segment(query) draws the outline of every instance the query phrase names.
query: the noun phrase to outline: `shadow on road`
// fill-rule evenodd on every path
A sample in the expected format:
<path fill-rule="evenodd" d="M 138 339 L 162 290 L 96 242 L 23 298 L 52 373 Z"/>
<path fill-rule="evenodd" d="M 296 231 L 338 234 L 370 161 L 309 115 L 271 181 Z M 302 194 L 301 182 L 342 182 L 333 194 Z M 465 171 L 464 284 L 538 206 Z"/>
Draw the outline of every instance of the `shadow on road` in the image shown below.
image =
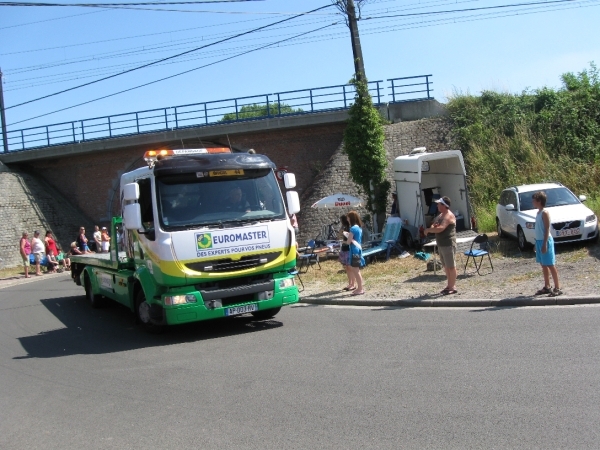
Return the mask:
<path fill-rule="evenodd" d="M 71 296 L 41 300 L 42 304 L 58 319 L 64 324 L 65 328 L 50 330 L 31 336 L 18 338 L 27 355 L 14 358 L 15 359 L 40 358 L 50 358 L 81 354 L 101 354 L 119 352 L 157 346 L 161 346 L 200 341 L 274 329 L 281 327 L 282 323 L 273 319 L 269 320 L 259 321 L 250 316 L 241 316 L 169 327 L 165 333 L 158 335 L 149 334 L 134 323 L 133 314 L 126 308 L 112 301 L 107 307 L 100 309 L 91 309 L 83 296 Z"/>

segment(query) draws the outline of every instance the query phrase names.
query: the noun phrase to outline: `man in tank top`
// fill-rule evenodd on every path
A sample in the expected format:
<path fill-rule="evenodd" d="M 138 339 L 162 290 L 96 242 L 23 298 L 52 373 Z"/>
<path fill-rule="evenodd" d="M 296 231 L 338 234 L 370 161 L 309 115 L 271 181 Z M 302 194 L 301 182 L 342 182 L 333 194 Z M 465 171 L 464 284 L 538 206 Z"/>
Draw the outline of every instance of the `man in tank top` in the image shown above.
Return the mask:
<path fill-rule="evenodd" d="M 436 240 L 441 262 L 447 278 L 447 285 L 441 292 L 442 295 L 457 294 L 456 284 L 457 272 L 455 263 L 456 245 L 456 218 L 451 209 L 451 200 L 446 196 L 436 200 L 438 210 L 440 214 L 434 219 L 431 227 L 424 229 L 425 233 L 434 233 L 436 236 Z"/>

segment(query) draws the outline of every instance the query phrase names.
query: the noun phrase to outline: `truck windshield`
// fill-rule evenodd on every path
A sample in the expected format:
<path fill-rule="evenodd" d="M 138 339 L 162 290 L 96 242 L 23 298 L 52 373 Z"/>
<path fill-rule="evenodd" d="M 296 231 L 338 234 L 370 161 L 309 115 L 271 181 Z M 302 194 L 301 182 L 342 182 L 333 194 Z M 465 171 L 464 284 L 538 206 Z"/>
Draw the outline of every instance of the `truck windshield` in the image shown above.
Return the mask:
<path fill-rule="evenodd" d="M 166 176 L 156 179 L 158 213 L 162 229 L 170 231 L 198 226 L 234 226 L 242 222 L 252 222 L 264 220 L 284 219 L 286 215 L 281 193 L 272 170 L 262 169 L 260 170 L 245 170 L 243 175 L 230 176 L 226 175 L 204 176 L 198 177 L 197 173 Z"/>

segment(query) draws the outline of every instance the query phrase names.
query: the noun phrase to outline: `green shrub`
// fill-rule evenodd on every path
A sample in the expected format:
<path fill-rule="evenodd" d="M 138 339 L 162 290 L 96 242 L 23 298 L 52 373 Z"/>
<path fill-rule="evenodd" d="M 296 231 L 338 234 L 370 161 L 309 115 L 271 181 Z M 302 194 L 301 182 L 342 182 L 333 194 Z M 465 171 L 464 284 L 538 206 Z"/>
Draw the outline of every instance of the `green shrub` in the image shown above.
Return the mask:
<path fill-rule="evenodd" d="M 596 66 L 592 63 L 589 69 L 576 74 L 568 73 L 562 76 L 563 86 L 557 90 L 547 88 L 515 94 L 486 91 L 479 97 L 468 95 L 455 95 L 447 105 L 454 124 L 454 136 L 463 152 L 467 169 L 469 188 L 480 231 L 492 231 L 495 227 L 495 206 L 501 191 L 508 186 L 549 181 L 560 181 L 578 195 L 585 194 L 589 197 L 588 206 L 598 213 L 600 207 L 600 79 Z"/>

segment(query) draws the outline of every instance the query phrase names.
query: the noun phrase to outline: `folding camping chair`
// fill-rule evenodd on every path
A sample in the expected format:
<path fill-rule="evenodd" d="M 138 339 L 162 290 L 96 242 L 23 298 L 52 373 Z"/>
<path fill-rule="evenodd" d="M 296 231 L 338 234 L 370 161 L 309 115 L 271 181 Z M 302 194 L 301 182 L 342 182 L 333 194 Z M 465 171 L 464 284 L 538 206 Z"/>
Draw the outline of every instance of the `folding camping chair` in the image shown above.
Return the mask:
<path fill-rule="evenodd" d="M 471 245 L 470 250 L 463 252 L 467 257 L 464 269 L 464 274 L 466 274 L 466 270 L 469 262 L 469 259 L 472 258 L 475 267 L 478 274 L 481 275 L 480 270 L 482 266 L 484 258 L 487 255 L 490 265 L 491 271 L 487 273 L 493 273 L 493 266 L 490 255 L 489 250 L 490 250 L 489 241 L 487 234 L 480 234 L 472 241 Z M 480 249 L 473 249 L 474 244 L 479 244 Z M 479 264 L 477 259 L 477 258 L 479 258 Z"/>
<path fill-rule="evenodd" d="M 386 259 L 388 261 L 392 248 L 400 249 L 397 243 L 398 242 L 402 227 L 401 219 L 397 217 L 388 217 L 385 227 L 383 235 L 379 244 L 367 249 L 363 250 L 362 255 L 365 259 L 365 260 L 370 259 L 380 253 L 386 252 Z"/>
<path fill-rule="evenodd" d="M 319 260 L 319 255 L 315 253 L 316 244 L 315 240 L 310 240 L 307 244 L 307 246 L 304 254 L 297 254 L 298 268 L 298 273 L 306 273 L 311 266 L 311 263 L 316 262 L 320 270 L 321 268 Z M 303 270 L 304 266 L 306 268 Z"/>

